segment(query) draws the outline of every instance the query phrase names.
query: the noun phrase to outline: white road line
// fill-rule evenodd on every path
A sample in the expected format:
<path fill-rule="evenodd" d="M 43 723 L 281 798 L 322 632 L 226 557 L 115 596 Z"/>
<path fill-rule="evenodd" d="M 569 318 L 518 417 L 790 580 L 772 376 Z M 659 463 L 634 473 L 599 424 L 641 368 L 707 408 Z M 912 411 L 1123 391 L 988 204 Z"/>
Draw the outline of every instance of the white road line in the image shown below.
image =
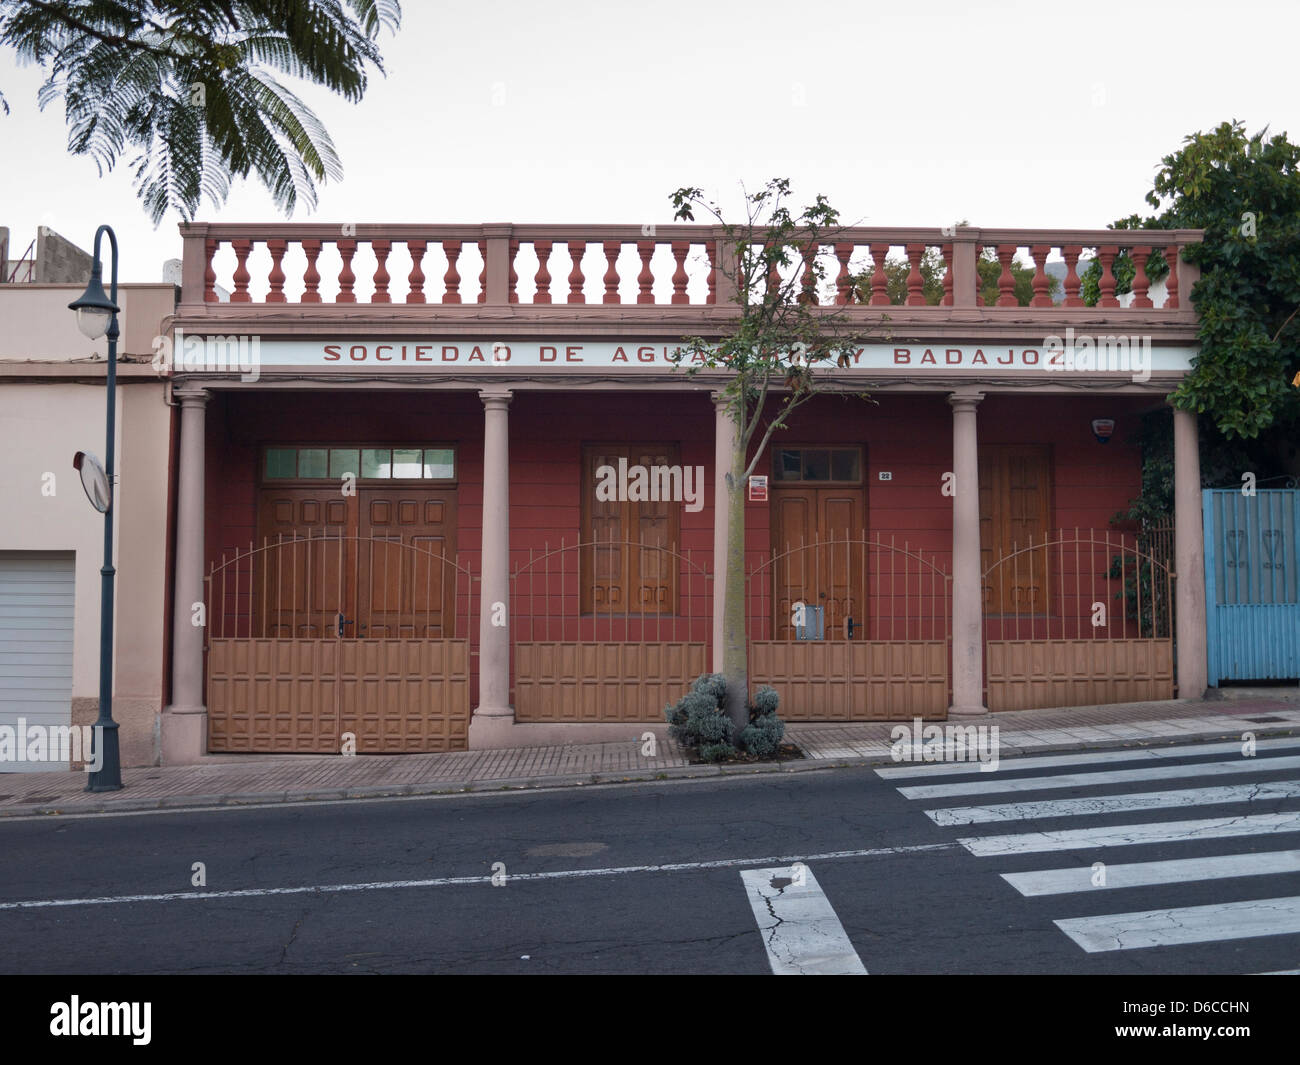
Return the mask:
<path fill-rule="evenodd" d="M 57 907 L 193 900 L 206 900 L 318 893 L 338 893 L 411 888 L 491 884 L 492 876 L 477 876 L 440 878 L 217 891 L 180 892 L 63 899 L 0 902 L 0 910 L 40 909 Z M 715 869 L 771 863 L 783 863 L 787 869 L 796 862 L 825 861 L 955 849 L 957 843 L 940 843 L 831 852 L 809 855 L 753 857 L 667 864 L 568 870 L 539 873 L 507 873 L 507 882 L 522 882 Z"/>
<path fill-rule="evenodd" d="M 908 799 L 939 799 L 953 796 L 1085 787 L 1107 784 L 1121 784 L 1144 781 L 1290 770 L 1300 768 L 1300 756 L 1264 758 L 1240 758 L 1229 761 L 1173 766 L 1151 766 L 1134 769 L 1020 778 L 1003 778 L 901 787 L 896 789 Z"/>
<path fill-rule="evenodd" d="M 1000 759 L 998 773 L 1004 773 L 1019 770 L 1145 760 L 1217 755 L 1240 752 L 1242 745 L 1238 740 L 1209 744 L 1115 750 L 1044 756 L 1006 757 Z M 896 778 L 979 774 L 987 778 L 989 771 L 981 771 L 975 763 L 946 762 L 929 764 L 906 763 L 874 770 L 881 778 Z M 1285 738 L 1257 740 L 1256 750 L 1289 749 L 1300 747 L 1300 740 Z"/>
<path fill-rule="evenodd" d="M 1152 809 L 1261 801 L 1300 797 L 1300 780 L 1130 794 L 925 810 L 926 814 L 938 825 L 959 825 L 1071 816 L 1094 815 Z"/>
<path fill-rule="evenodd" d="M 802 864 L 794 869 L 789 866 L 741 870 L 740 874 L 763 939 L 772 971 L 776 975 L 867 975 L 867 971 L 853 947 L 838 918 L 810 868 Z"/>
<path fill-rule="evenodd" d="M 964 838 L 957 840 L 974 856 L 991 856 L 1170 842 L 1198 841 L 1207 839 L 1300 831 L 1300 813 L 1290 812 L 1179 821 Z"/>
<path fill-rule="evenodd" d="M 1105 864 L 1103 882 L 1094 884 L 1094 872 L 1090 866 L 1001 874 L 1002 878 L 1027 897 L 1160 885 L 1228 878 L 1300 872 L 1300 850 L 1248 853 L 1141 863 Z"/>
<path fill-rule="evenodd" d="M 1300 897 L 1281 898 L 1236 902 L 1058 920 L 1054 923 L 1088 953 L 1293 934 L 1300 931 Z"/>

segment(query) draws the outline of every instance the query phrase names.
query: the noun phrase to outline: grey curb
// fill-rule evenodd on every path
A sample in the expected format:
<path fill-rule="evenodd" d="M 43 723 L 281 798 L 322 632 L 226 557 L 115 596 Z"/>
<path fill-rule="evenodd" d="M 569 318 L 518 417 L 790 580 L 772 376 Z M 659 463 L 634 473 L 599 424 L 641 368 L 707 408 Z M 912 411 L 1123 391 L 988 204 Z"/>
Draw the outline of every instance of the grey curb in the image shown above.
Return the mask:
<path fill-rule="evenodd" d="M 29 804 L 0 807 L 0 820 L 17 817 L 128 813 L 143 811 L 230 808 L 242 806 L 288 804 L 418 796 L 482 795 L 516 791 L 571 789 L 578 787 L 699 780 L 722 776 L 773 775 L 900 764 L 887 754 L 825 759 L 807 758 L 785 762 L 720 765 L 697 764 L 659 769 L 483 780 L 460 783 L 448 780 L 422 784 L 378 785 L 347 788 L 177 796 L 52 804 Z M 1199 734 L 1173 734 L 1132 741 L 1087 741 L 1016 749 L 1014 754 L 999 759 L 1004 766 L 1021 757 L 1081 751 L 1215 742 L 1240 738 L 1241 729 Z M 1255 727 L 1256 738 L 1291 736 L 1300 732 L 1295 726 L 1280 728 Z"/>

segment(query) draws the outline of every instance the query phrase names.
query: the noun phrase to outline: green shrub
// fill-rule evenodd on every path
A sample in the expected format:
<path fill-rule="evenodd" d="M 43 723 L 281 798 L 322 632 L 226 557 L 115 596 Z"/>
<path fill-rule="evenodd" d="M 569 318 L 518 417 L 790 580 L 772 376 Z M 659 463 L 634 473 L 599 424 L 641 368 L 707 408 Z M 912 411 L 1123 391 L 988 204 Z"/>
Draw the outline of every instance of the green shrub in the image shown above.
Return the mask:
<path fill-rule="evenodd" d="M 675 705 L 666 706 L 664 711 L 671 737 L 682 746 L 697 748 L 700 759 L 706 762 L 720 761 L 735 753 L 732 723 L 724 708 L 726 688 L 725 679 L 722 674 L 705 674 L 696 679 L 690 691 Z M 779 695 L 772 687 L 763 687 L 754 694 L 749 723 L 740 734 L 740 749 L 760 759 L 770 759 L 777 754 L 784 732 L 784 723 L 777 714 Z"/>
<path fill-rule="evenodd" d="M 779 694 L 770 687 L 764 687 L 755 693 L 750 713 L 750 722 L 741 733 L 740 744 L 745 751 L 761 759 L 769 759 L 777 754 L 784 732 L 784 723 L 775 712 L 779 706 Z"/>
<path fill-rule="evenodd" d="M 692 685 L 692 692 L 703 692 L 713 696 L 720 706 L 725 697 L 726 687 L 726 680 L 724 675 L 719 673 L 700 675 Z"/>
<path fill-rule="evenodd" d="M 725 679 L 719 674 L 701 675 L 694 683 L 691 690 L 674 706 L 664 707 L 671 737 L 682 746 L 699 748 L 701 757 L 708 761 L 717 761 L 732 751 L 732 724 L 723 707 L 725 692 Z"/>

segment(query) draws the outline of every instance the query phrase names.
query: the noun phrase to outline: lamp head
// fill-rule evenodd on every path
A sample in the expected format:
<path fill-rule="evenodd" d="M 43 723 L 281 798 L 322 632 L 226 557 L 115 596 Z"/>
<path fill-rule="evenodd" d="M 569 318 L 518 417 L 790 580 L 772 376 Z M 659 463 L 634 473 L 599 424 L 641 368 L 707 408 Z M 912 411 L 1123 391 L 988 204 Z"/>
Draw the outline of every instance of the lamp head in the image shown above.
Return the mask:
<path fill-rule="evenodd" d="M 105 293 L 102 283 L 102 266 L 97 258 L 93 264 L 91 276 L 86 289 L 80 298 L 69 304 L 69 309 L 77 311 L 77 322 L 79 330 L 90 339 L 95 340 L 104 336 L 108 329 L 111 319 L 120 309 Z"/>

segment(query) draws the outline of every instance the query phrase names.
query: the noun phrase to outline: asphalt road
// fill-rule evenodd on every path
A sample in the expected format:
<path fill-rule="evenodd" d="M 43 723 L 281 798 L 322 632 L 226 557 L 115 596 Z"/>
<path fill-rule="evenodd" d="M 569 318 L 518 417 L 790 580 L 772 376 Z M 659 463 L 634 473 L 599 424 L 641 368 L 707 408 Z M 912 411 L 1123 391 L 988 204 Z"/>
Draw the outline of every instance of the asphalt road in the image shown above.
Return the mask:
<path fill-rule="evenodd" d="M 1080 765 L 1033 768 L 1007 759 L 996 773 L 935 774 L 889 779 L 864 768 L 537 792 L 90 817 L 51 817 L 0 821 L 0 969 L 7 973 L 769 973 L 772 928 L 761 930 L 744 871 L 802 862 L 867 973 L 1257 973 L 1300 968 L 1300 928 L 1290 914 L 1300 898 L 1300 786 L 1300 744 L 1261 748 L 1255 759 L 1191 749 L 1181 757 L 1135 761 L 1094 754 Z M 1171 882 L 1025 896 L 1001 874 L 1071 868 L 1095 879 L 1096 863 L 1141 880 L 1152 863 L 1250 854 L 1230 877 L 1194 878 L 1185 865 L 1159 868 Z M 1087 950 L 1055 921 L 1164 910 L 1132 925 L 1164 937 L 1172 926 L 1228 938 L 1145 947 L 1123 935 L 1115 949 Z M 1152 794 L 1129 809 L 1008 807 L 1013 804 Z M 964 784 L 996 792 L 909 797 L 899 787 Z M 940 821 L 999 816 L 999 821 L 941 824 L 926 811 L 977 807 L 984 812 L 937 815 Z M 1113 830 L 1099 841 L 1059 835 L 1089 829 Z M 1153 771 L 1163 776 L 1112 780 L 1095 774 Z M 1018 836 L 991 855 L 979 839 Z M 1274 815 L 1267 833 L 1252 833 L 1261 815 Z M 1198 821 L 1154 840 L 1170 822 Z M 1207 919 L 1182 911 L 1214 906 Z M 201 861 L 207 884 L 192 883 Z"/>

